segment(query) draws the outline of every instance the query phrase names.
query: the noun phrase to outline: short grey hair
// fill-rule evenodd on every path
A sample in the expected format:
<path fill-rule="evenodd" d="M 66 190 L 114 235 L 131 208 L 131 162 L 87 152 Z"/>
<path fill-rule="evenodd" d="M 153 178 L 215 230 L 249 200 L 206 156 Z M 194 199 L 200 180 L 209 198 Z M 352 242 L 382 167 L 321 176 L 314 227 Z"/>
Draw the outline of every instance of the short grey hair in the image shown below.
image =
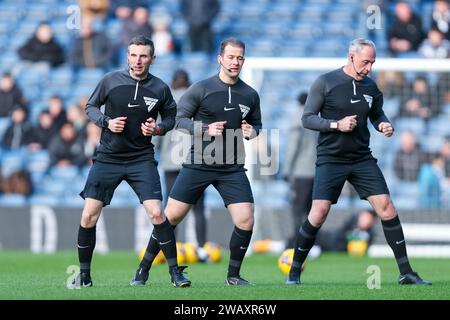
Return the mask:
<path fill-rule="evenodd" d="M 361 38 L 359 38 L 354 40 L 350 43 L 350 44 L 348 49 L 349 53 L 354 52 L 360 52 L 363 48 L 365 46 L 369 46 L 376 50 L 376 48 L 374 42 L 370 40 Z"/>

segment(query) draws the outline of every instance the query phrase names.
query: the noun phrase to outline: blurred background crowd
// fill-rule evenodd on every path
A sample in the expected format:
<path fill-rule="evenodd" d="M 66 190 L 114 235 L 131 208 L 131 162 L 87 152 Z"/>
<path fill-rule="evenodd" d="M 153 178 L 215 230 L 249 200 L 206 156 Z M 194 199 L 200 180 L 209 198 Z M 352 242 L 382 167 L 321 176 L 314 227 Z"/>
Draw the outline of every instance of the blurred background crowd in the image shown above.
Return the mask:
<path fill-rule="evenodd" d="M 241 38 L 247 44 L 246 57 L 345 57 L 348 43 L 355 37 L 368 37 L 377 44 L 377 57 L 448 59 L 450 50 L 450 6 L 447 0 L 412 1 L 302 0 L 159 0 L 136 1 L 116 0 L 44 0 L 40 1 L 0 0 L 0 206 L 19 206 L 34 204 L 82 207 L 82 200 L 78 195 L 84 184 L 94 150 L 99 140 L 100 129 L 87 120 L 84 110 L 87 99 L 105 72 L 126 67 L 126 49 L 128 41 L 139 33 L 153 38 L 157 59 L 150 71 L 167 82 L 178 96 L 191 83 L 214 74 L 218 69 L 215 58 L 221 39 L 231 36 Z M 450 208 L 450 74 L 389 71 L 376 72 L 376 63 L 373 75 L 385 96 L 385 111 L 396 129 L 396 136 L 388 142 L 382 137 L 372 133 L 372 148 L 386 177 L 396 204 L 401 208 Z M 280 171 L 275 175 L 255 178 L 254 187 L 256 203 L 283 208 L 292 200 L 292 179 L 298 176 L 296 165 L 285 168 L 287 149 L 300 147 L 290 145 L 288 136 L 300 122 L 298 114 L 305 94 L 318 72 L 266 72 L 260 91 L 263 123 L 266 128 L 282 128 L 279 144 Z M 117 189 L 112 205 L 127 206 L 137 204 L 134 194 L 125 184 Z M 367 7 L 376 4 L 381 10 L 381 28 L 367 29 Z M 349 186 L 337 205 L 348 206 L 359 199 Z M 222 207 L 221 199 L 213 192 L 206 192 L 206 206 Z"/>

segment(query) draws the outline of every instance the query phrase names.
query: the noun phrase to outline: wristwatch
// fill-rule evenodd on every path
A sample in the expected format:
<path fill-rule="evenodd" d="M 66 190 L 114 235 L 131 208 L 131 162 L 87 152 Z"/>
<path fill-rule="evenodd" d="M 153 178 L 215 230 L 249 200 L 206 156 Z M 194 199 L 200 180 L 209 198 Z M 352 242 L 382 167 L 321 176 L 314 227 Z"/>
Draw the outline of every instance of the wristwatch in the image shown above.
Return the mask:
<path fill-rule="evenodd" d="M 336 121 L 331 121 L 330 124 L 330 128 L 333 129 L 338 129 L 338 122 Z"/>

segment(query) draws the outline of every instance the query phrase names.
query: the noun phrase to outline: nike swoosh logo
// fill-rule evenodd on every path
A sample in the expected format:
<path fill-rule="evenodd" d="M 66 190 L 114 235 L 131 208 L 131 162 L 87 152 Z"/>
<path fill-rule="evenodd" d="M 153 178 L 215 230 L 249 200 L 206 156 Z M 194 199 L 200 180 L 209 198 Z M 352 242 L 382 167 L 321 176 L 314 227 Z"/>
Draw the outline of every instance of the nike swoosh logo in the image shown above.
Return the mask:
<path fill-rule="evenodd" d="M 240 248 L 241 250 L 245 250 L 249 247 L 245 247 L 241 246 Z"/>
<path fill-rule="evenodd" d="M 400 241 L 396 241 L 396 244 L 400 244 L 406 241 L 404 240 L 406 239 L 404 239 Z"/>
<path fill-rule="evenodd" d="M 298 247 L 298 250 L 304 252 L 309 250 L 307 249 L 305 249 Z"/>
<path fill-rule="evenodd" d="M 353 105 L 353 103 L 356 103 L 362 100 L 358 99 L 360 100 L 355 100 L 351 99 L 350 101 Z"/>
<path fill-rule="evenodd" d="M 228 111 L 236 109 L 233 107 L 234 108 L 230 108 L 224 107 L 224 111 Z"/>
<path fill-rule="evenodd" d="M 158 244 L 163 245 L 170 243 L 172 241 L 170 240 L 166 242 L 161 242 Z"/>
<path fill-rule="evenodd" d="M 141 105 L 137 104 L 132 104 L 128 103 L 128 107 L 132 108 L 133 107 L 138 107 Z"/>
<path fill-rule="evenodd" d="M 90 246 L 83 246 L 77 245 L 77 247 L 81 249 L 87 248 Z"/>

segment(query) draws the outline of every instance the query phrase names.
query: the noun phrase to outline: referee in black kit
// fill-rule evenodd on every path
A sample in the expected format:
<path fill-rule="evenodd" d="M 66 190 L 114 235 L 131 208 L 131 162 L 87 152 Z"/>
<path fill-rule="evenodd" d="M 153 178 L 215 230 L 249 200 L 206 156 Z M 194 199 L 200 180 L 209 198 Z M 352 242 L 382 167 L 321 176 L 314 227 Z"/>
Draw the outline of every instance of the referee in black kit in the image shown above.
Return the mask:
<path fill-rule="evenodd" d="M 176 107 L 169 88 L 162 80 L 149 73 L 149 68 L 155 59 L 153 41 L 143 36 L 135 36 L 128 45 L 128 69 L 106 74 L 94 90 L 86 106 L 86 112 L 90 120 L 102 128 L 101 139 L 84 189 L 80 194 L 85 200 L 78 235 L 78 251 L 80 266 L 80 273 L 74 281 L 73 286 L 92 287 L 91 273 L 91 262 L 96 240 L 96 224 L 100 215 L 102 208 L 110 203 L 115 189 L 124 180 L 133 188 L 154 226 L 154 233 L 157 238 L 169 265 L 172 284 L 177 287 L 189 286 L 190 281 L 183 276 L 183 268 L 177 265 L 176 243 L 173 229 L 162 212 L 161 203 L 162 198 L 160 181 L 151 141 L 153 135 L 162 135 L 173 128 L 175 123 Z M 160 125 L 155 124 L 159 112 L 162 119 Z M 100 110 L 101 105 L 105 105 L 104 114 Z"/>
<path fill-rule="evenodd" d="M 320 131 L 317 149 L 316 171 L 313 189 L 313 203 L 307 219 L 300 229 L 296 239 L 293 263 L 286 284 L 300 284 L 301 267 L 314 243 L 316 235 L 326 218 L 332 204 L 336 203 L 346 179 L 352 184 L 362 199 L 368 200 L 380 218 L 386 239 L 393 252 L 400 271 L 399 284 L 429 285 L 430 283 L 421 279 L 411 268 L 408 257 L 402 227 L 396 210 L 391 200 L 385 180 L 369 148 L 370 133 L 367 126 L 368 118 L 376 130 L 388 137 L 393 135 L 394 129 L 382 110 L 383 96 L 374 81 L 368 77 L 375 61 L 376 51 L 374 43 L 370 40 L 356 39 L 350 43 L 347 64 L 343 67 L 320 76 L 313 84 L 310 90 L 302 118 L 302 122 L 305 128 Z"/>
<path fill-rule="evenodd" d="M 175 128 L 185 130 L 194 138 L 190 154 L 179 173 L 169 197 L 165 212 L 171 224 L 176 225 L 181 222 L 190 209 L 209 185 L 213 185 L 219 192 L 231 216 L 235 227 L 230 238 L 230 257 L 227 276 L 224 282 L 228 285 L 251 285 L 240 276 L 240 269 L 251 238 L 254 221 L 253 194 L 244 167 L 245 156 L 243 138 L 250 139 L 255 137 L 262 128 L 259 97 L 256 91 L 238 78 L 244 62 L 245 44 L 237 39 L 226 39 L 221 43 L 220 54 L 217 58 L 220 69 L 219 74 L 193 84 L 179 100 Z M 152 234 L 145 255 L 141 262 L 132 285 L 144 285 L 147 280 L 150 267 L 160 249 L 156 240 Z"/>

